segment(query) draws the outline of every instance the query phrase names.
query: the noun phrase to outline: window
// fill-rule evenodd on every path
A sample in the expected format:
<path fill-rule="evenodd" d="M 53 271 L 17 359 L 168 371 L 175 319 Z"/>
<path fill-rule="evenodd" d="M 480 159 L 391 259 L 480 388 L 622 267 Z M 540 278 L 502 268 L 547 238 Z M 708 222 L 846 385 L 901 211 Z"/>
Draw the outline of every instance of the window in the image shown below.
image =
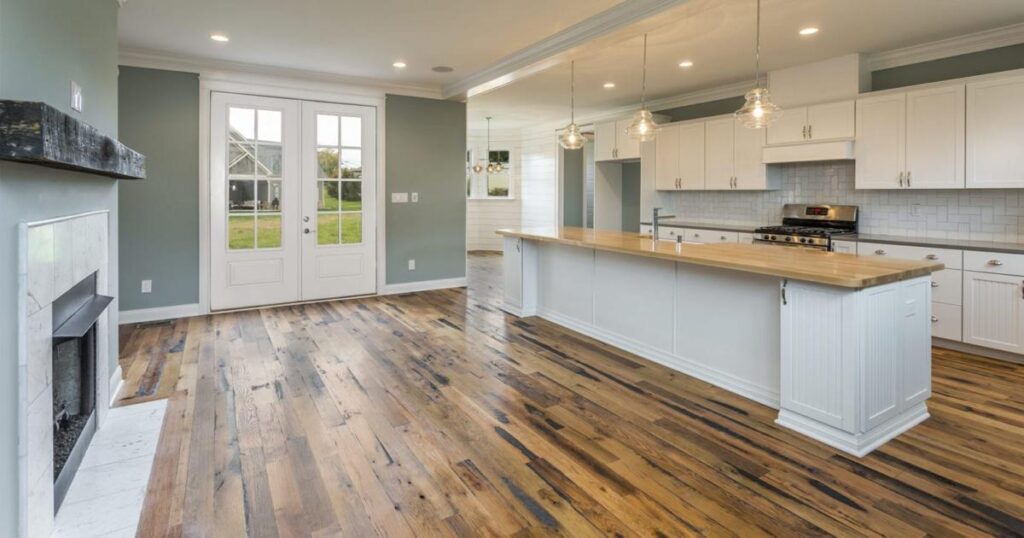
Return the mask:
<path fill-rule="evenodd" d="M 499 149 L 483 150 L 479 152 L 480 157 L 475 157 L 474 150 L 468 149 L 466 156 L 466 171 L 467 197 L 479 199 L 492 198 L 507 199 L 513 196 L 513 174 L 511 149 Z M 485 155 L 490 158 L 483 158 Z"/>
<path fill-rule="evenodd" d="M 281 248 L 282 152 L 282 112 L 277 110 L 230 107 L 229 112 L 228 153 L 228 227 L 229 233 L 228 248 L 232 250 L 243 250 L 273 248 Z"/>
<path fill-rule="evenodd" d="M 318 201 L 317 230 L 317 245 L 355 244 L 362 242 L 362 192 L 361 141 L 362 119 L 357 117 L 317 114 Z"/>
<path fill-rule="evenodd" d="M 487 171 L 487 197 L 509 197 L 510 191 L 510 161 L 509 156 L 510 152 L 506 150 L 491 150 L 489 153 L 489 163 L 493 164 L 500 170 L 493 172 Z"/>

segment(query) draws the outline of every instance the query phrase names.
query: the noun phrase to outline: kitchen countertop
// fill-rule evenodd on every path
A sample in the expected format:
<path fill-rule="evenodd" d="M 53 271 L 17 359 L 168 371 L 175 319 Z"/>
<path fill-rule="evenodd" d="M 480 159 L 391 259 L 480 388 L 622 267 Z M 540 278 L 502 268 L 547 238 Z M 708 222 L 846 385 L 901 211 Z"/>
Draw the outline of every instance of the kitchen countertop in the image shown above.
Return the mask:
<path fill-rule="evenodd" d="M 1007 253 L 1024 254 L 1024 243 L 1018 243 L 955 239 L 918 237 L 878 234 L 851 234 L 853 235 L 836 236 L 835 239 L 841 241 L 864 242 L 965 250 Z M 746 225 L 695 223 L 680 221 L 667 220 L 661 222 L 659 226 L 678 228 L 687 228 L 707 230 L 716 230 L 745 233 L 753 233 L 758 226 Z M 639 224 L 649 226 L 651 222 L 642 222 Z"/>
<path fill-rule="evenodd" d="M 587 229 L 574 227 L 552 228 L 503 229 L 496 232 L 501 235 L 554 244 L 559 244 L 740 271 L 848 288 L 861 289 L 927 275 L 944 268 L 943 263 L 903 260 L 881 257 L 867 257 L 805 249 L 779 248 L 773 245 L 726 243 L 704 244 L 685 244 L 677 251 L 676 244 L 666 241 L 654 241 L 637 233 Z"/>

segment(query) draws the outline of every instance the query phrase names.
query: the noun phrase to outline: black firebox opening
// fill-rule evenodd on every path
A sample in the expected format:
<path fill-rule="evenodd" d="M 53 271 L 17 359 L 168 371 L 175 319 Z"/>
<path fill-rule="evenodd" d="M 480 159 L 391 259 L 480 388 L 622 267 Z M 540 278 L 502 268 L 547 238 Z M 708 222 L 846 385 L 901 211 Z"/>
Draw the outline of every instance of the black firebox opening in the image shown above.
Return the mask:
<path fill-rule="evenodd" d="M 96 351 L 95 324 L 83 337 L 55 340 L 53 348 L 53 406 L 54 428 L 53 442 L 54 458 L 54 481 L 60 476 L 78 440 L 85 429 L 95 408 L 95 361 Z"/>

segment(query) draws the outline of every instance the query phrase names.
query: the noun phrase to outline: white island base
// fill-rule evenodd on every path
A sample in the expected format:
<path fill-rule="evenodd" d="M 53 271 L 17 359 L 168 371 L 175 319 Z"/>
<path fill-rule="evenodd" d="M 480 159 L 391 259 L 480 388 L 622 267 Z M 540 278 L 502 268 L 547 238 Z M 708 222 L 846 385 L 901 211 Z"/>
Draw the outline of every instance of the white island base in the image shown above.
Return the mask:
<path fill-rule="evenodd" d="M 922 276 L 862 289 L 853 289 L 655 258 L 506 236 L 504 240 L 504 310 L 519 317 L 538 316 L 779 410 L 778 424 L 859 457 L 928 418 L 926 402 L 931 393 L 930 276 Z"/>

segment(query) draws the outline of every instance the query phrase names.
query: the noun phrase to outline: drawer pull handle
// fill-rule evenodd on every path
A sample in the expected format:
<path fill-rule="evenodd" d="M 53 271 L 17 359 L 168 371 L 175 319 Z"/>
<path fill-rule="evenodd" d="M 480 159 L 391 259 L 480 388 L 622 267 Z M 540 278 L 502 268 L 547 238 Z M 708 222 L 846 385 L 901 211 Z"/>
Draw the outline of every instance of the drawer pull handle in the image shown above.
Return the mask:
<path fill-rule="evenodd" d="M 878 249 L 874 251 L 876 255 L 885 255 L 886 253 L 886 251 L 882 249 Z"/>
<path fill-rule="evenodd" d="M 936 288 L 939 287 L 939 283 L 934 281 L 930 283 L 932 288 Z"/>
<path fill-rule="evenodd" d="M 699 238 L 700 236 L 700 234 L 699 233 L 695 233 L 694 236 L 695 238 Z"/>
<path fill-rule="evenodd" d="M 926 257 L 926 259 L 931 260 L 935 260 L 939 259 L 939 256 L 935 254 L 928 254 Z"/>
<path fill-rule="evenodd" d="M 728 238 L 724 235 L 719 238 L 723 241 L 724 241 Z"/>
<path fill-rule="evenodd" d="M 935 316 L 931 316 L 931 322 L 934 323 L 939 321 L 937 317 Z"/>
<path fill-rule="evenodd" d="M 1002 266 L 1003 262 L 997 259 L 993 259 L 988 261 L 988 265 L 997 266 Z"/>

